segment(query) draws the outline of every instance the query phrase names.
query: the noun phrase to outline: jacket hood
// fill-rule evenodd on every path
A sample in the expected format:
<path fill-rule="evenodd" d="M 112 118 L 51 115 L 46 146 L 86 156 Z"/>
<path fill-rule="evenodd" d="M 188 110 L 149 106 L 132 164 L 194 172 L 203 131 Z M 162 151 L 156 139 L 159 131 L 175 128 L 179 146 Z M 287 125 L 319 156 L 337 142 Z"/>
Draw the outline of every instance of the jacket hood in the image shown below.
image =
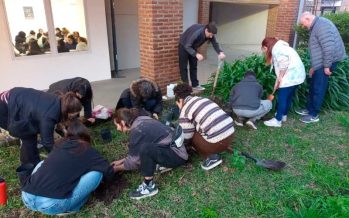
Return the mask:
<path fill-rule="evenodd" d="M 132 96 L 137 97 L 137 91 L 138 85 L 137 85 L 139 82 L 146 81 L 150 83 L 156 93 L 157 92 L 159 91 L 159 88 L 157 84 L 153 81 L 147 78 L 141 78 L 143 79 L 134 80 L 130 85 L 130 91 L 132 95 Z"/>

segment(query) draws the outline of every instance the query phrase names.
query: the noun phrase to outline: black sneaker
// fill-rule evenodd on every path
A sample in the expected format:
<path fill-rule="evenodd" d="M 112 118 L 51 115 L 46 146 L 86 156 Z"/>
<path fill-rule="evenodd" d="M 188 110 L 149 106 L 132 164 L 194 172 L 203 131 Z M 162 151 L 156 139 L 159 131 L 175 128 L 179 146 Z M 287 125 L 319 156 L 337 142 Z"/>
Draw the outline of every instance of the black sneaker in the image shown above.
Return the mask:
<path fill-rule="evenodd" d="M 140 185 L 139 186 L 135 191 L 130 192 L 129 196 L 130 196 L 131 199 L 135 199 L 138 200 L 147 197 L 153 196 L 157 194 L 158 192 L 158 190 L 154 182 L 152 180 L 147 186 L 145 182 L 144 182 Z"/>
<path fill-rule="evenodd" d="M 201 165 L 202 169 L 207 170 L 209 170 L 217 166 L 222 163 L 222 159 L 221 158 L 218 154 L 214 154 L 210 156 L 205 160 L 203 161 Z"/>
<path fill-rule="evenodd" d="M 295 112 L 300 115 L 304 116 L 305 115 L 309 115 L 309 111 L 306 109 L 296 109 Z"/>
<path fill-rule="evenodd" d="M 244 118 L 240 117 L 237 117 L 234 121 L 234 122 L 236 126 L 240 126 L 240 127 L 244 126 L 244 120 L 245 122 Z"/>

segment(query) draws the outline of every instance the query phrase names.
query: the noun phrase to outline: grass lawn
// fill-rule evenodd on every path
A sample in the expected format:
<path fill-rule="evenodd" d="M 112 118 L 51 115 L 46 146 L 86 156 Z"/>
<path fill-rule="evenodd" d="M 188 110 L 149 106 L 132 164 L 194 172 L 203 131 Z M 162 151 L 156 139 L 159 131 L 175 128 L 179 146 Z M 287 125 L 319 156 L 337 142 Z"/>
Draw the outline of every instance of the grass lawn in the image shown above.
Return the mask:
<path fill-rule="evenodd" d="M 138 172 L 124 173 L 122 179 L 126 181 L 126 186 L 119 197 L 107 205 L 92 196 L 80 213 L 70 217 L 315 217 L 349 217 L 349 112 L 332 112 L 321 114 L 319 123 L 306 125 L 298 121 L 299 116 L 291 114 L 286 124 L 281 128 L 267 128 L 259 121 L 257 131 L 253 131 L 246 128 L 236 128 L 235 139 L 232 146 L 240 151 L 246 151 L 260 158 L 284 160 L 288 165 L 282 172 L 273 172 L 262 169 L 256 166 L 250 161 L 236 155 L 224 153 L 222 165 L 208 172 L 201 169 L 200 164 L 201 159 L 196 154 L 192 154 L 188 163 L 184 166 L 169 172 L 156 176 L 155 181 L 159 188 L 159 192 L 156 196 L 138 201 L 129 199 L 128 193 L 139 185 L 142 179 Z M 7 180 L 9 198 L 8 205 L 0 208 L 0 217 L 44 217 L 43 215 L 26 210 L 20 198 L 19 182 L 14 171 L 19 164 L 19 150 L 17 146 L 0 147 L 0 175 Z M 124 156 L 127 149 L 127 136 L 117 133 L 110 123 L 99 127 L 93 130 L 95 147 L 106 157 L 110 160 L 115 160 Z M 113 142 L 107 145 L 101 143 L 98 133 L 100 128 L 110 127 L 113 132 Z"/>

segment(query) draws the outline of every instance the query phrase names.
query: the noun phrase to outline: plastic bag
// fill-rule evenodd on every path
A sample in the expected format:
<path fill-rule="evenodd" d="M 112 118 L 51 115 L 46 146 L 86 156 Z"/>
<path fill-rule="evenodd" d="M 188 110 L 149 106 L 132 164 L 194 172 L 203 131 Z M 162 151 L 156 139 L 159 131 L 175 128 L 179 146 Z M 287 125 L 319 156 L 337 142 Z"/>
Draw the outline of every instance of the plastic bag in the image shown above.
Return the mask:
<path fill-rule="evenodd" d="M 95 106 L 92 112 L 92 116 L 95 118 L 100 119 L 105 119 L 105 120 L 110 118 L 112 115 L 112 110 L 105 107 L 101 105 L 96 105 L 98 106 Z"/>

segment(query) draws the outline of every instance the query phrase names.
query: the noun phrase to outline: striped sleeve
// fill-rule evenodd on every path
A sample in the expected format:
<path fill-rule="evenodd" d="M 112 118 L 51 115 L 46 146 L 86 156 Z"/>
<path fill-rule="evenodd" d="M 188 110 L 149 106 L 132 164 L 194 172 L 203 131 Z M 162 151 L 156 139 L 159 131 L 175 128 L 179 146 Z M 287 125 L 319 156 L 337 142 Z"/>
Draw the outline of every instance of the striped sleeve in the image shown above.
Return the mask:
<path fill-rule="evenodd" d="M 0 93 L 0 99 L 1 101 L 6 103 L 7 104 L 8 104 L 9 94 L 9 90 L 7 91 L 3 91 L 5 92 Z"/>

